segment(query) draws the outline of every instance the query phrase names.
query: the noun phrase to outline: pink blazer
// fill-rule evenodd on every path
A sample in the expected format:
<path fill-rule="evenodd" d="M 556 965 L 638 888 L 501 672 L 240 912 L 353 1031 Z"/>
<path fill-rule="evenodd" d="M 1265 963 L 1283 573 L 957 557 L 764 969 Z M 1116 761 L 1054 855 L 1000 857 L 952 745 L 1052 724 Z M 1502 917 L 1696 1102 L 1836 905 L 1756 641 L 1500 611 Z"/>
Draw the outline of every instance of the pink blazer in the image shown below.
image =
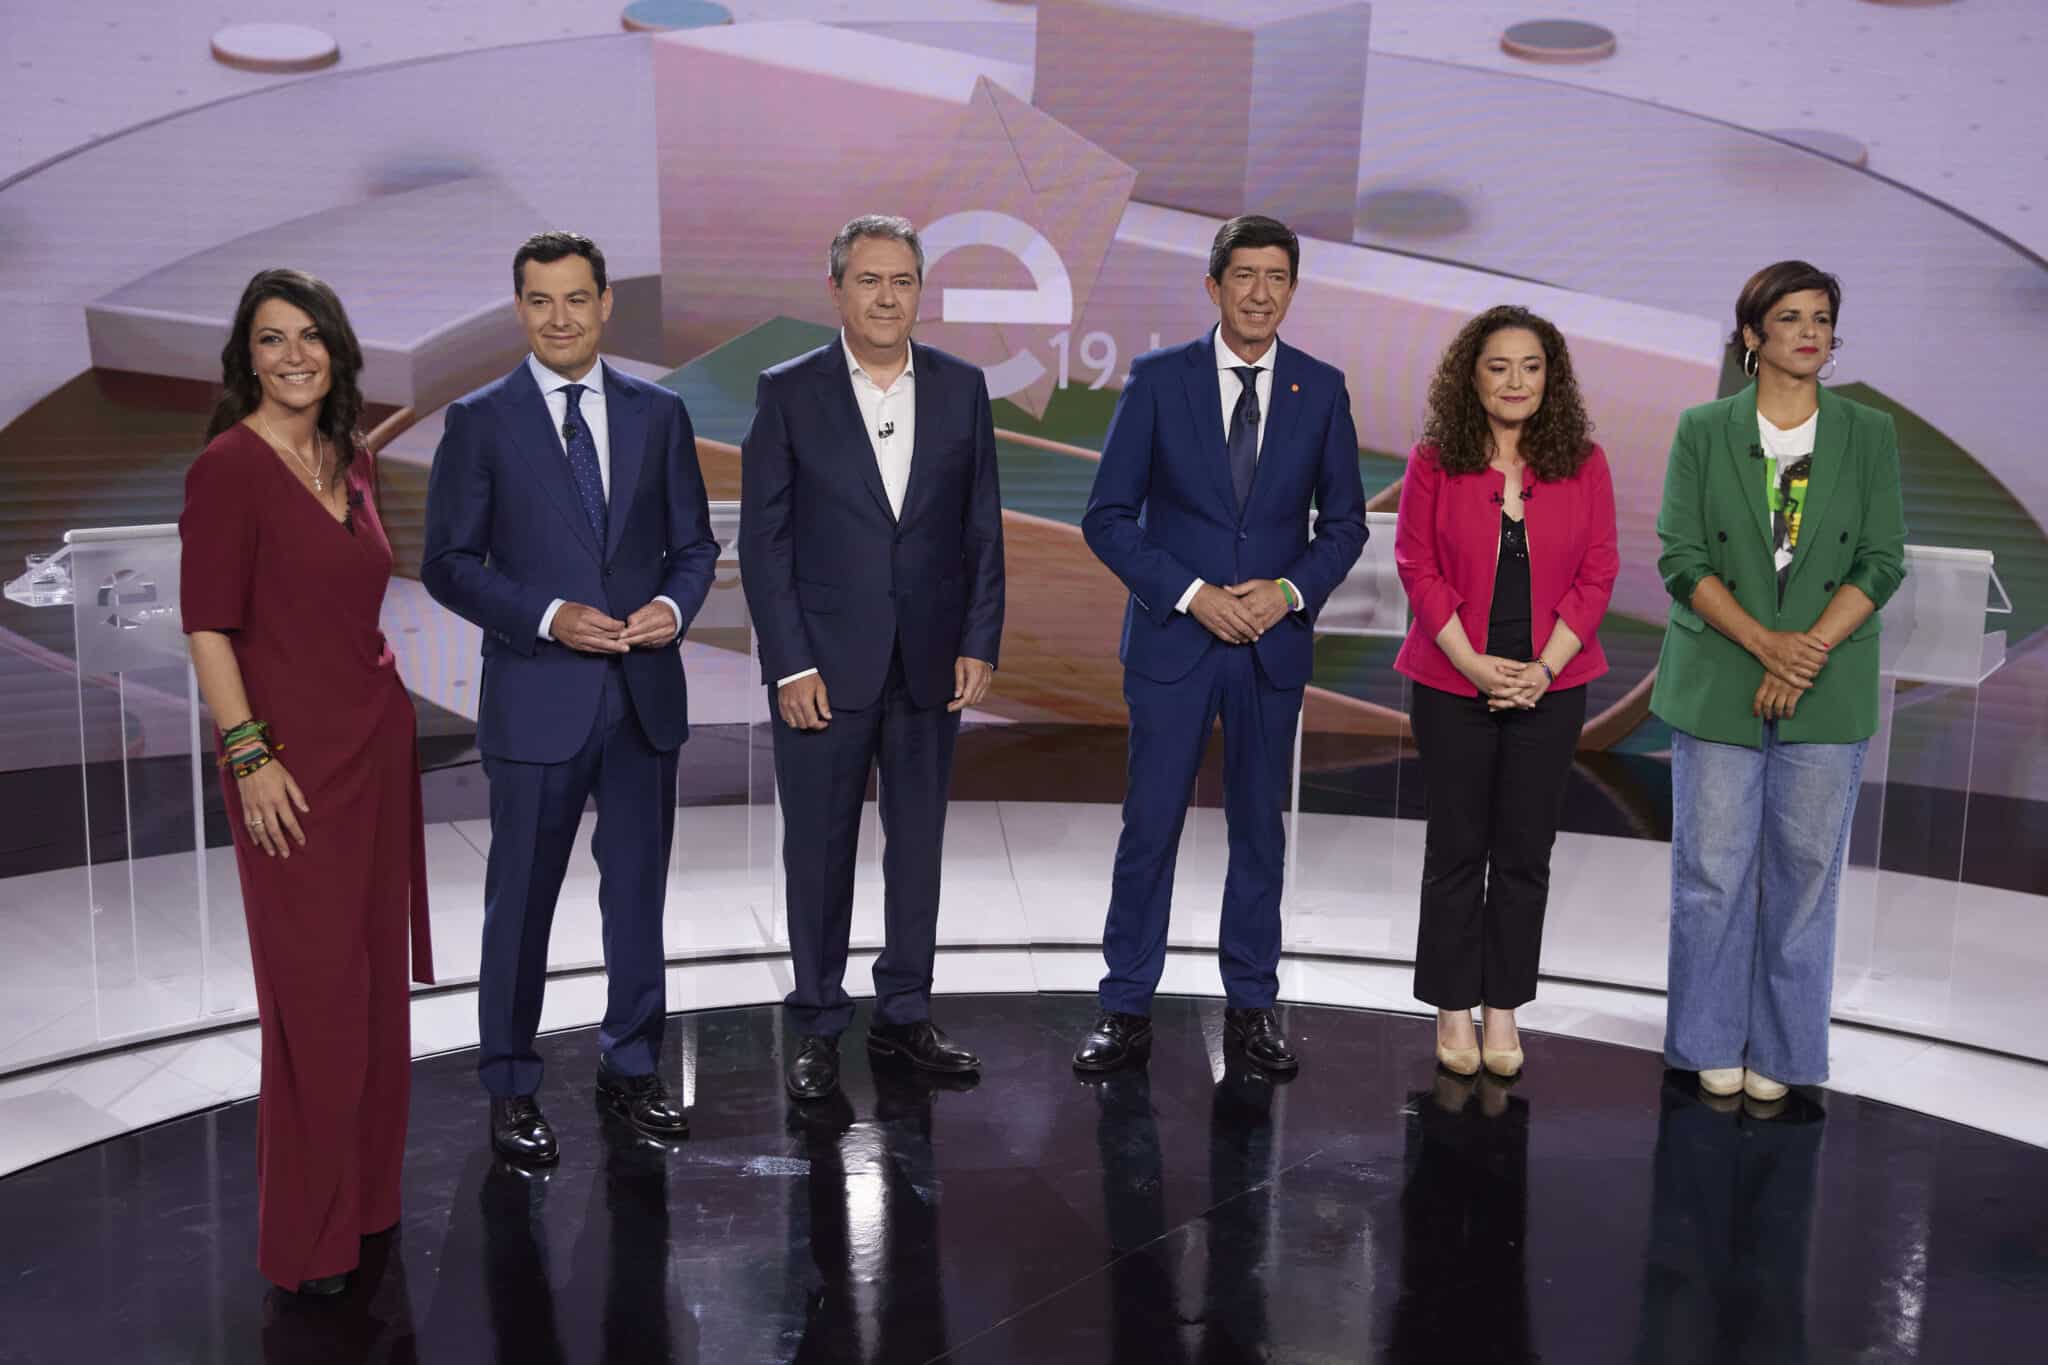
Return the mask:
<path fill-rule="evenodd" d="M 1441 468 L 1433 446 L 1418 444 L 1410 454 L 1400 494 L 1395 545 L 1396 568 L 1409 598 L 1413 620 L 1394 667 L 1415 682 L 1467 697 L 1478 691 L 1453 665 L 1435 641 L 1455 611 L 1472 646 L 1485 653 L 1497 561 L 1504 475 L 1494 469 L 1452 477 Z M 1573 479 L 1558 483 L 1525 481 L 1524 511 L 1530 559 L 1532 640 L 1540 652 L 1560 618 L 1583 641 L 1583 648 L 1556 678 L 1555 689 L 1581 685 L 1607 672 L 1607 663 L 1597 637 L 1619 571 L 1615 507 L 1610 471 L 1603 451 L 1596 445 Z"/>

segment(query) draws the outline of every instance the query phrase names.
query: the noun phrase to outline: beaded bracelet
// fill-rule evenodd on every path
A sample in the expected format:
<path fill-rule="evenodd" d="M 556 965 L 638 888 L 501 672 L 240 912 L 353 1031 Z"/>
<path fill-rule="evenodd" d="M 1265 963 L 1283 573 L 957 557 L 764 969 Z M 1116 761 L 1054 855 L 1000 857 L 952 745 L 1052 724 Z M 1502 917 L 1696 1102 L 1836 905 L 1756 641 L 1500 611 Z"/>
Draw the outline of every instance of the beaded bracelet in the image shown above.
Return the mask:
<path fill-rule="evenodd" d="M 270 751 L 263 750 L 246 759 L 236 762 L 232 767 L 233 774 L 237 780 L 245 779 L 274 760 Z"/>
<path fill-rule="evenodd" d="M 1556 681 L 1556 675 L 1546 662 L 1540 659 L 1534 660 L 1539 667 L 1543 669 L 1550 685 L 1554 685 Z"/>
<path fill-rule="evenodd" d="M 231 745 L 241 740 L 254 737 L 268 739 L 270 731 L 268 723 L 253 717 L 223 732 L 221 737 L 224 745 Z"/>

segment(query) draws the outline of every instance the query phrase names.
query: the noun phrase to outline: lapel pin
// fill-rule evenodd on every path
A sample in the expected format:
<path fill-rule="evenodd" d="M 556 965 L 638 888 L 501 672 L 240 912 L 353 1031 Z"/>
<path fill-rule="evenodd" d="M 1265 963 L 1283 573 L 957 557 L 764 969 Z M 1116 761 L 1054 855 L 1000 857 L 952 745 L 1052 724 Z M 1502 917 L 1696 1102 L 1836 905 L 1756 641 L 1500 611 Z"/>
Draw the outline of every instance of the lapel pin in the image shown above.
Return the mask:
<path fill-rule="evenodd" d="M 1296 393 L 1300 392 L 1300 387 L 1298 383 L 1290 384 L 1290 391 Z"/>

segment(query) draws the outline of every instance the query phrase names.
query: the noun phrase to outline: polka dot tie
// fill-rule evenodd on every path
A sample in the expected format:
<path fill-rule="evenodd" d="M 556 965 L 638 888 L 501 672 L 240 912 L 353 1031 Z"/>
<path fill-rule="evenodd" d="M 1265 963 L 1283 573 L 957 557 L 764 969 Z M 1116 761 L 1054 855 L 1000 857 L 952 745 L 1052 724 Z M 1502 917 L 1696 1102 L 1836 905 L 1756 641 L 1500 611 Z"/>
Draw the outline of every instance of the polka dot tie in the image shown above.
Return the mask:
<path fill-rule="evenodd" d="M 579 411 L 580 396 L 587 386 L 571 383 L 563 388 L 567 403 L 563 434 L 572 475 L 581 501 L 599 545 L 603 546 L 606 540 L 608 515 L 604 486 L 593 435 Z"/>

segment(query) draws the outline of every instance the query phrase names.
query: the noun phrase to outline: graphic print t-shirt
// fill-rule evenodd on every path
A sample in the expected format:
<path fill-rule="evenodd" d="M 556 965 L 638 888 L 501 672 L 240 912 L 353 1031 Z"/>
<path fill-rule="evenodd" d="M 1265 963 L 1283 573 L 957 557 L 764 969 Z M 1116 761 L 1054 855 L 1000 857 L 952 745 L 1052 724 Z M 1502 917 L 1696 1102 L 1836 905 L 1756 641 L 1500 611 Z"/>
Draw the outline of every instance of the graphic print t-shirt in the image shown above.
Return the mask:
<path fill-rule="evenodd" d="M 1771 514 L 1775 566 L 1781 595 L 1798 545 L 1819 415 L 1818 410 L 1795 428 L 1781 429 L 1758 413 L 1759 440 L 1764 453 L 1767 504 Z"/>

